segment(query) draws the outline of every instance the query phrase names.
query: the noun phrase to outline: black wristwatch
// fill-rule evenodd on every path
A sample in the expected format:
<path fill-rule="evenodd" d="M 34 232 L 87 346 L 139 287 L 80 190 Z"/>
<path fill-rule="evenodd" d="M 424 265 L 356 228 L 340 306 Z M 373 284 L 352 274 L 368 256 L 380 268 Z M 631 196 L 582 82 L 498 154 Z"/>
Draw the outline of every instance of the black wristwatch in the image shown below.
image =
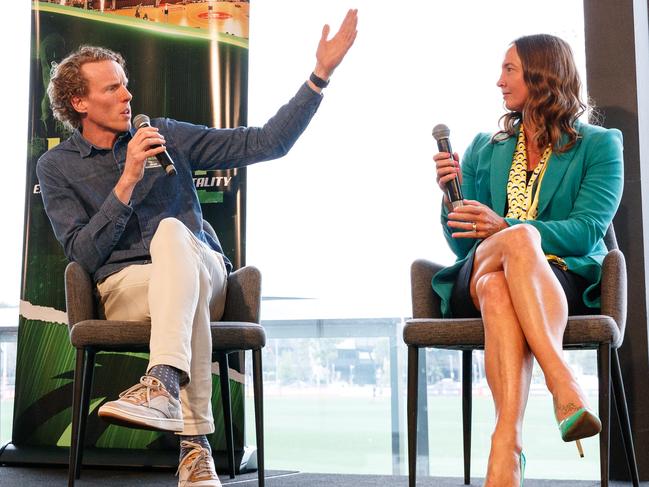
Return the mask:
<path fill-rule="evenodd" d="M 316 86 L 321 89 L 325 88 L 329 85 L 329 80 L 324 80 L 316 75 L 316 74 L 312 72 L 309 79 Z"/>

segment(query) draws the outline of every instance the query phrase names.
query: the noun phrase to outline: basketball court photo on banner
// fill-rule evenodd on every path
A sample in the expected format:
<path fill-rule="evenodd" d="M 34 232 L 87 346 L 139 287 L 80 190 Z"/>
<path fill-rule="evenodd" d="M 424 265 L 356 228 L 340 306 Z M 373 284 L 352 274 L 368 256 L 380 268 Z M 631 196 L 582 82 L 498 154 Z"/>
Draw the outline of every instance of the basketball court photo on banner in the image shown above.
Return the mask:
<path fill-rule="evenodd" d="M 227 34 L 242 38 L 248 39 L 248 35 L 249 1 L 218 1 L 214 0 L 202 1 L 189 1 L 165 2 L 158 0 L 64 0 L 64 5 L 84 7 L 97 11 L 125 16 L 138 18 L 143 21 L 156 22 L 203 29 L 215 29 L 220 33 Z"/>

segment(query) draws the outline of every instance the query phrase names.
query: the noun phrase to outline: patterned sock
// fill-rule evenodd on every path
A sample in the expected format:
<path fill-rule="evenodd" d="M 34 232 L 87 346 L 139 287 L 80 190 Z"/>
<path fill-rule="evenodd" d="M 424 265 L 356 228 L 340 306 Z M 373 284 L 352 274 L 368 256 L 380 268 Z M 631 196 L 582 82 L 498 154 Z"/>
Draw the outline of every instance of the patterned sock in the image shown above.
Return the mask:
<path fill-rule="evenodd" d="M 179 399 L 180 388 L 179 385 L 181 371 L 174 367 L 167 365 L 156 365 L 149 370 L 147 374 L 156 378 L 161 382 L 172 397 Z"/>
<path fill-rule="evenodd" d="M 179 436 L 181 442 L 184 441 L 189 441 L 200 445 L 211 453 L 211 448 L 206 435 L 202 435 L 186 436 Z M 185 455 L 191 451 L 191 448 L 183 448 L 181 445 L 180 453 L 180 457 L 181 461 Z"/>

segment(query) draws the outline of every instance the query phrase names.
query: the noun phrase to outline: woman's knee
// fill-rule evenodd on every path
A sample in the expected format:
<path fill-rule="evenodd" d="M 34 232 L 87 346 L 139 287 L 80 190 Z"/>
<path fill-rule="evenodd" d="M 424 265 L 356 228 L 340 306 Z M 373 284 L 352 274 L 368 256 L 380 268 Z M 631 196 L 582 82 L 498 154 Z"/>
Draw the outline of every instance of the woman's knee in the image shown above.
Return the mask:
<path fill-rule="evenodd" d="M 502 269 L 502 264 L 511 258 L 521 259 L 535 259 L 543 253 L 540 234 L 536 228 L 528 224 L 516 224 L 489 237 L 477 247 L 475 255 L 474 266 L 478 279 L 482 272 L 494 272 Z"/>
<path fill-rule="evenodd" d="M 482 314 L 489 313 L 495 310 L 500 310 L 509 303 L 511 303 L 509 292 L 509 288 L 503 271 L 487 273 L 481 276 L 476 283 L 476 292 Z"/>
<path fill-rule="evenodd" d="M 533 226 L 529 224 L 516 224 L 500 232 L 504 241 L 508 247 L 516 251 L 532 246 L 540 248 L 541 242 L 541 237 L 539 231 Z"/>

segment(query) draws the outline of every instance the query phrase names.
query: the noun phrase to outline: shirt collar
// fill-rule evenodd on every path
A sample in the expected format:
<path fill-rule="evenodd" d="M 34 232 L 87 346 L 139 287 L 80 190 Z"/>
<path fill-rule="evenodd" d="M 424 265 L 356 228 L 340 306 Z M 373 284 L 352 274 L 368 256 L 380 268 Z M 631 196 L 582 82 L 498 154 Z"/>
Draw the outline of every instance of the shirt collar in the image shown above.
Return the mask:
<path fill-rule="evenodd" d="M 75 129 L 73 133 L 71 138 L 74 143 L 78 149 L 82 158 L 88 157 L 92 154 L 93 150 L 98 151 L 105 151 L 110 149 L 97 146 L 85 139 L 79 129 Z M 119 142 L 123 137 L 131 138 L 134 133 L 133 129 L 120 135 L 117 140 Z"/>

